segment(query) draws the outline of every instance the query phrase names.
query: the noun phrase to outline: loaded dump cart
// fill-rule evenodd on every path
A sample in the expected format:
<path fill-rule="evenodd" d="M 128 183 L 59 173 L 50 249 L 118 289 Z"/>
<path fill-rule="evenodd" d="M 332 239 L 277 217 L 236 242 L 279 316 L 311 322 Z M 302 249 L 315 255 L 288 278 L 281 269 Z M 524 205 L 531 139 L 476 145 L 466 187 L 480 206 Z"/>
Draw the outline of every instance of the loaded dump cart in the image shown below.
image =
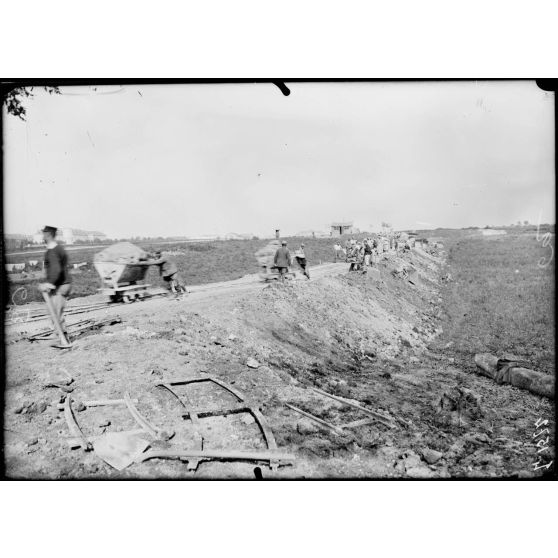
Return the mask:
<path fill-rule="evenodd" d="M 109 296 L 112 302 L 131 302 L 135 300 L 144 298 L 148 293 L 147 289 L 150 285 L 142 283 L 149 267 L 147 252 L 130 243 L 123 242 L 111 246 L 94 256 L 94 266 L 101 278 L 102 285 L 99 291 Z"/>

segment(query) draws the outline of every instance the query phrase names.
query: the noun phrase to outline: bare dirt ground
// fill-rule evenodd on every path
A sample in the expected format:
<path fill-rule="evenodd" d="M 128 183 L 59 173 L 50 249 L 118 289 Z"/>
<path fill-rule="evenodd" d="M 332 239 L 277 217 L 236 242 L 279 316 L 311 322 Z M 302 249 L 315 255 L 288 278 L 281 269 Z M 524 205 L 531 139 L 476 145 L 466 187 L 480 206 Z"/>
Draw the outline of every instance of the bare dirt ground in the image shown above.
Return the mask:
<path fill-rule="evenodd" d="M 254 275 L 226 283 L 190 287 L 192 293 L 184 300 L 158 298 L 96 311 L 90 315 L 118 314 L 123 322 L 77 338 L 74 349 L 62 353 L 42 342 L 18 341 L 18 331 L 32 332 L 30 325 L 7 328 L 4 443 L 6 475 L 13 478 L 252 478 L 258 466 L 264 478 L 366 478 L 529 477 L 543 474 L 533 470 L 538 448 L 533 440 L 534 422 L 541 417 L 554 423 L 553 402 L 461 369 L 440 343 L 442 304 L 440 278 L 445 261 L 418 250 L 402 257 L 389 255 L 367 274 L 347 273 L 347 264 L 330 264 L 311 268 L 312 281 L 300 277 L 285 285 L 260 283 Z M 73 378 L 71 397 L 77 401 L 122 398 L 126 391 L 138 400 L 137 407 L 156 427 L 175 433 L 169 441 L 150 441 L 155 449 L 193 448 L 194 436 L 190 421 L 181 418 L 179 405 L 155 383 L 210 376 L 229 383 L 263 412 L 282 451 L 295 454 L 295 461 L 273 472 L 260 462 L 201 462 L 196 472 L 188 472 L 183 462 L 155 459 L 117 471 L 101 460 L 94 452 L 68 448 L 69 431 L 58 405 L 68 393 L 47 383 L 62 370 Z M 265 450 L 265 444 L 257 426 L 247 415 L 203 418 L 204 449 Z M 75 415 L 87 438 L 137 427 L 125 407 L 88 407 Z M 363 412 L 323 396 L 311 389 L 316 387 L 391 418 L 395 429 L 376 421 L 338 433 L 320 425 L 286 407 L 287 402 L 336 426 L 368 417 Z M 188 394 L 195 408 L 230 405 L 231 400 L 218 389 L 204 384 L 189 388 Z M 247 366 L 249 359 L 257 360 L 257 369 Z M 404 268 L 409 271 L 408 277 L 396 273 Z M 46 324 L 35 322 L 32 327 L 38 330 Z M 84 316 L 70 316 L 69 324 Z"/>

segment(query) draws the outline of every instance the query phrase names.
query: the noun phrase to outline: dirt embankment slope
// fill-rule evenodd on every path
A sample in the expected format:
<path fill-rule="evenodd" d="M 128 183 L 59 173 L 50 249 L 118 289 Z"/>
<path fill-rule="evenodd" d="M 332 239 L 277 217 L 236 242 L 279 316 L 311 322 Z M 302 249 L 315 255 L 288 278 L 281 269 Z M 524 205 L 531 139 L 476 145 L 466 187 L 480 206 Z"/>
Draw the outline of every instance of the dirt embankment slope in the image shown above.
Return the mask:
<path fill-rule="evenodd" d="M 67 431 L 63 416 L 54 405 L 62 394 L 56 389 L 43 387 L 47 376 L 63 367 L 75 378 L 73 398 L 84 400 L 122 397 L 125 390 L 138 399 L 138 409 L 157 426 L 177 432 L 168 445 L 191 447 L 192 434 L 175 405 L 153 384 L 163 379 L 168 381 L 211 375 L 231 384 L 263 411 L 280 447 L 297 455 L 295 464 L 273 473 L 264 469 L 264 477 L 421 477 L 514 475 L 529 470 L 533 455 L 520 445 L 532 415 L 548 411 L 549 404 L 534 396 L 492 384 L 488 379 L 460 372 L 448 358 L 427 350 L 435 337 L 440 310 L 439 277 L 443 262 L 417 250 L 402 259 L 391 255 L 367 274 L 324 275 L 316 280 L 233 291 L 180 302 L 161 300 L 138 304 L 128 310 L 123 323 L 82 339 L 68 354 L 55 353 L 43 345 L 20 342 L 8 347 L 5 430 L 7 475 L 21 477 L 139 478 L 182 477 L 253 477 L 253 463 L 202 463 L 196 473 L 188 473 L 181 462 L 154 460 L 132 466 L 119 473 L 90 453 L 69 450 L 65 442 Z M 263 449 L 257 426 L 234 415 L 205 419 L 205 448 Z M 396 429 L 375 422 L 348 429 L 342 434 L 324 429 L 283 405 L 286 401 L 332 424 L 340 425 L 366 418 L 367 414 L 316 393 L 312 387 L 354 401 L 393 419 Z M 77 414 L 87 436 L 134 427 L 119 408 L 95 408 Z M 494 408 L 502 400 L 502 389 L 520 400 L 507 411 L 515 413 L 516 430 Z M 200 407 L 216 400 L 217 394 L 201 390 L 190 392 L 190 398 Z M 250 358 L 258 362 L 258 368 L 246 366 Z"/>

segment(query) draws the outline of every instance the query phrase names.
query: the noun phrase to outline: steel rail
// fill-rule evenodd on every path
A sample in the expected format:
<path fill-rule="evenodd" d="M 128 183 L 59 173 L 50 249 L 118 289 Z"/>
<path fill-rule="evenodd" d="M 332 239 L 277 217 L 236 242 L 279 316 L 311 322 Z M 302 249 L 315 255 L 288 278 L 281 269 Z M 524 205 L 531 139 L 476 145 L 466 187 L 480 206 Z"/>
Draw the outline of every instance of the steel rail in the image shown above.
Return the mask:
<path fill-rule="evenodd" d="M 133 403 L 130 397 L 128 391 L 124 395 L 124 401 L 130 413 L 138 424 L 150 435 L 155 438 L 167 438 L 171 436 L 166 436 L 166 432 L 162 430 L 157 428 L 147 421 L 139 412 Z"/>
<path fill-rule="evenodd" d="M 85 451 L 89 451 L 93 448 L 91 442 L 86 438 L 78 424 L 73 413 L 71 405 L 71 397 L 67 396 L 65 400 L 64 407 L 64 411 L 65 419 L 69 429 L 70 433 L 73 437 Z"/>
<path fill-rule="evenodd" d="M 156 387 L 161 387 L 167 390 L 181 403 L 184 408 L 182 415 L 191 419 L 197 433 L 200 426 L 199 418 L 245 413 L 251 414 L 258 426 L 269 451 L 274 451 L 278 450 L 277 444 L 272 431 L 263 415 L 256 407 L 248 405 L 245 400 L 243 394 L 228 384 L 214 377 L 204 377 L 172 382 L 160 382 L 156 383 Z M 178 394 L 174 391 L 173 386 L 180 385 L 185 385 L 204 382 L 212 382 L 233 395 L 238 400 L 239 404 L 231 407 L 216 409 L 193 409 L 189 400 L 185 400 Z M 269 460 L 270 469 L 275 470 L 279 467 L 279 461 L 274 458 Z"/>
<path fill-rule="evenodd" d="M 360 405 L 351 402 L 345 399 L 328 393 L 317 388 L 310 388 L 315 392 L 319 394 L 360 410 L 366 413 L 375 418 L 379 422 L 392 429 L 397 428 L 392 422 L 388 422 L 390 418 L 370 410 Z"/>
<path fill-rule="evenodd" d="M 233 460 L 264 461 L 271 462 L 272 460 L 279 461 L 293 461 L 297 458 L 292 454 L 267 451 L 263 452 L 251 451 L 204 450 L 202 451 L 192 450 L 148 450 L 139 456 L 135 462 L 140 463 L 149 459 L 158 458 L 189 460 L 195 460 L 196 462 L 202 460 Z"/>
<path fill-rule="evenodd" d="M 340 435 L 345 435 L 341 428 L 336 426 L 321 419 L 288 403 L 283 403 L 290 409 L 306 417 L 315 422 L 332 430 L 336 433 Z"/>

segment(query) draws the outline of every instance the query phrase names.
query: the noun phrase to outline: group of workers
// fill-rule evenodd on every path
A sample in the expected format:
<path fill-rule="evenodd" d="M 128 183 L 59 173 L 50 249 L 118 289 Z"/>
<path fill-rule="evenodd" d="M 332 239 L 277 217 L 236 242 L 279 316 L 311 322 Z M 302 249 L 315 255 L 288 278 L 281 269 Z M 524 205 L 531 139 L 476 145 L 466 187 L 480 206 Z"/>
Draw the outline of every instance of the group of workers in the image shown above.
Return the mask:
<path fill-rule="evenodd" d="M 387 236 L 380 236 L 368 237 L 362 240 L 348 239 L 345 244 L 344 249 L 339 242 L 334 245 L 335 261 L 344 261 L 350 264 L 349 271 L 361 271 L 366 272 L 368 267 L 378 262 L 383 253 L 391 251 L 407 251 L 411 249 L 411 240 L 396 234 Z"/>
<path fill-rule="evenodd" d="M 39 289 L 50 297 L 55 317 L 58 321 L 63 332 L 67 336 L 64 314 L 64 309 L 72 289 L 71 284 L 71 276 L 68 270 L 68 257 L 63 247 L 56 242 L 56 227 L 46 226 L 42 231 L 47 250 L 45 254 L 44 265 L 47 280 L 39 285 Z M 350 264 L 349 271 L 361 271 L 365 273 L 370 265 L 377 263 L 382 254 L 391 250 L 402 251 L 411 250 L 411 241 L 397 234 L 386 236 L 369 237 L 362 240 L 348 239 L 344 249 L 339 242 L 334 245 L 336 263 L 342 259 Z M 187 289 L 179 274 L 175 262 L 164 256 L 159 250 L 148 254 L 148 258 L 137 265 L 158 266 L 161 277 L 166 282 L 170 293 L 177 295 L 184 295 L 188 293 Z M 273 266 L 278 272 L 280 281 L 284 282 L 285 278 L 293 264 L 293 258 L 287 246 L 287 241 L 283 240 L 280 247 L 276 250 L 273 260 Z M 300 244 L 299 248 L 294 253 L 294 258 L 307 279 L 310 279 L 307 263 L 304 244 Z"/>
<path fill-rule="evenodd" d="M 391 251 L 407 251 L 411 249 L 412 239 L 399 233 L 368 237 L 362 240 L 347 239 L 344 249 L 338 241 L 334 246 L 334 262 L 344 261 L 350 264 L 349 271 L 361 271 L 366 273 L 369 266 L 377 263 L 383 253 Z M 282 283 L 294 261 L 287 247 L 287 243 L 284 239 L 276 252 L 273 263 L 279 274 L 279 278 Z M 306 277 L 310 278 L 307 268 L 307 262 L 303 243 L 295 253 L 295 258 Z"/>

